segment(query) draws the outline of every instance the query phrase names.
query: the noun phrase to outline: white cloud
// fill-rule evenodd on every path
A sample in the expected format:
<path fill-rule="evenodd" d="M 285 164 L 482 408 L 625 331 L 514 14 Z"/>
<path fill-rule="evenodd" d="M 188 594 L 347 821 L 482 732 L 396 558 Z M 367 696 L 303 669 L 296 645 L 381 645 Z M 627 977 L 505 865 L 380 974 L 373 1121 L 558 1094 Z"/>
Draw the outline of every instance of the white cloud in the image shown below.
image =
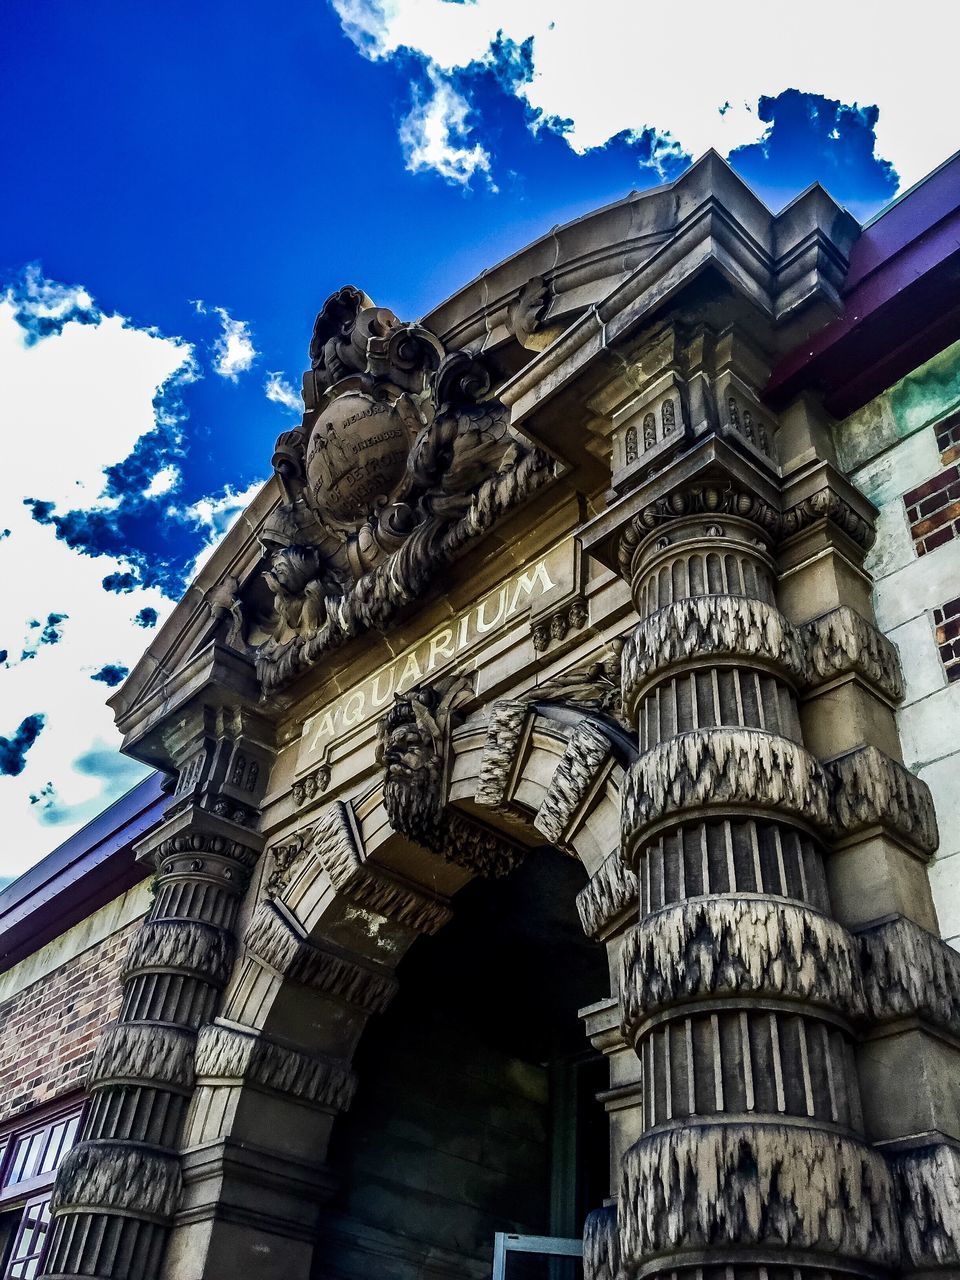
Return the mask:
<path fill-rule="evenodd" d="M 433 170 L 450 182 L 465 184 L 477 173 L 490 175 L 490 155 L 478 142 L 471 147 L 464 145 L 470 131 L 468 120 L 470 109 L 468 102 L 431 64 L 427 69 L 430 91 L 425 96 L 416 86 L 414 107 L 401 122 L 399 134 L 407 169 L 411 172 Z"/>
<path fill-rule="evenodd" d="M 218 316 L 221 324 L 221 332 L 213 346 L 213 367 L 216 373 L 233 382 L 237 382 L 240 374 L 249 370 L 259 354 L 255 348 L 249 323 L 232 317 L 226 308 L 219 306 L 207 307 L 203 300 L 195 300 L 194 305 L 199 314 L 213 313 Z"/>
<path fill-rule="evenodd" d="M 264 387 L 266 398 L 272 402 L 277 403 L 298 414 L 303 414 L 303 403 L 300 395 L 279 371 L 270 371 L 267 376 Z"/>
<path fill-rule="evenodd" d="M 941 0 L 915 0 L 908 7 L 894 0 L 878 0 L 867 9 L 848 0 L 809 0 L 808 4 L 771 6 L 764 0 L 740 0 L 733 8 L 705 0 L 693 0 L 683 8 L 682 40 L 664 43 L 662 11 L 635 0 L 602 0 L 558 6 L 555 0 L 478 0 L 474 3 L 450 3 L 446 0 L 331 0 L 348 34 L 369 58 L 385 58 L 406 47 L 423 55 L 438 78 L 487 59 L 499 32 L 517 44 L 533 37 L 533 78 L 515 86 L 515 93 L 546 117 L 571 121 L 565 137 L 577 153 L 599 146 L 618 133 L 653 128 L 696 157 L 712 145 L 723 154 L 760 138 L 765 130 L 755 111 L 760 97 L 792 88 L 863 106 L 878 105 L 877 154 L 893 163 L 905 188 L 924 175 L 956 149 L 954 41 L 930 35 L 944 32 Z"/>
<path fill-rule="evenodd" d="M 169 463 L 157 471 L 152 477 L 149 484 L 143 491 L 143 497 L 150 498 L 161 496 L 174 490 L 180 482 L 181 475 L 178 467 Z"/>
<path fill-rule="evenodd" d="M 194 521 L 206 530 L 206 540 L 199 552 L 187 576 L 191 579 L 196 576 L 228 532 L 237 518 L 253 500 L 265 481 L 260 479 L 239 492 L 228 484 L 220 495 L 204 497 L 185 509 L 182 514 L 185 518 Z"/>
<path fill-rule="evenodd" d="M 4 465 L 0 470 L 0 512 L 10 535 L 0 539 L 0 576 L 4 585 L 0 615 L 0 648 L 8 649 L 10 666 L 0 670 L 0 736 L 10 739 L 25 719 L 38 713 L 46 718 L 18 776 L 0 776 L 4 831 L 0 876 L 18 875 L 144 775 L 143 767 L 120 756 L 106 685 L 90 678 L 108 662 L 132 668 L 149 637 L 134 619 L 143 607 L 155 609 L 161 621 L 174 605 L 158 589 L 137 587 L 121 595 L 101 588 L 104 576 L 131 568 L 119 557 L 81 555 L 57 538 L 55 528 L 35 521 L 23 498 L 34 495 L 73 509 L 104 510 L 115 504 L 103 496 L 104 468 L 125 458 L 157 424 L 153 397 L 177 380 L 194 376 L 191 345 L 100 313 L 85 290 L 50 284 L 33 272 L 25 288 L 0 295 L 0 419 L 4 424 Z M 38 642 L 51 614 L 66 616 L 51 629 L 61 637 L 55 644 Z M 160 468 L 150 487 L 173 483 L 173 467 Z M 43 336 L 45 320 L 56 320 L 55 331 Z"/>

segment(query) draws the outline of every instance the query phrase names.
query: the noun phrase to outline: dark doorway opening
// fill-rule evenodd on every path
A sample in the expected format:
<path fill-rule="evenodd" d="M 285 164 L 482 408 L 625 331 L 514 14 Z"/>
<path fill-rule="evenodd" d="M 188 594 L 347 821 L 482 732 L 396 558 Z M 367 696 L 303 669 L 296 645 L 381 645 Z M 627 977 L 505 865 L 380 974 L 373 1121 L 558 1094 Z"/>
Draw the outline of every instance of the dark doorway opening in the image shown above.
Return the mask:
<path fill-rule="evenodd" d="M 578 1236 L 586 1213 L 606 1197 L 609 1158 L 607 1120 L 595 1094 L 607 1086 L 606 1062 L 587 1045 L 577 1011 L 610 991 L 605 951 L 584 938 L 574 899 L 587 878 L 580 864 L 550 848 L 533 851 L 505 881 L 472 883 L 456 899 L 454 921 L 434 937 L 418 941 L 399 967 L 400 991 L 385 1015 L 369 1026 L 355 1058 L 360 1087 L 352 1111 L 336 1123 L 330 1160 L 342 1179 L 342 1190 L 326 1214 L 317 1250 L 316 1280 L 349 1280 L 374 1274 L 394 1280 L 489 1278 L 494 1232 Z"/>

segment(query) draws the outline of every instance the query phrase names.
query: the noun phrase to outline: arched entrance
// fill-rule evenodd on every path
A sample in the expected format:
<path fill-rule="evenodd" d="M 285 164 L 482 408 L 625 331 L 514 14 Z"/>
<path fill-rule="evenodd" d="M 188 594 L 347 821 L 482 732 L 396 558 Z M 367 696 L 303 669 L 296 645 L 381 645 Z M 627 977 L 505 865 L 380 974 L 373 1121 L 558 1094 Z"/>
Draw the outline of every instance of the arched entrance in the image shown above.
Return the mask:
<path fill-rule="evenodd" d="M 475 880 L 457 895 L 453 920 L 438 934 L 418 940 L 398 967 L 399 991 L 387 1011 L 369 1026 L 353 1062 L 361 1086 L 351 1109 L 335 1125 L 328 1160 L 340 1186 L 323 1218 L 314 1264 L 314 1280 L 349 1280 L 374 1274 L 489 1278 L 494 1231 L 580 1237 L 586 1213 L 606 1197 L 609 1155 L 606 1116 L 595 1095 L 606 1087 L 606 1062 L 585 1041 L 578 1009 L 606 995 L 608 986 L 604 951 L 584 936 L 574 901 L 587 879 L 580 864 L 547 846 L 534 851 L 504 881 Z"/>
<path fill-rule="evenodd" d="M 384 811 L 382 782 L 349 802 L 335 801 L 307 815 L 295 838 L 274 846 L 272 868 L 252 914 L 219 1019 L 200 1033 L 183 1160 L 184 1191 L 165 1267 L 171 1277 L 245 1276 L 245 1280 L 312 1280 L 323 1256 L 314 1247 L 339 1212 L 339 1228 L 377 1214 L 357 1201 L 356 1141 L 340 1143 L 334 1132 L 352 1124 L 376 1134 L 377 1089 L 403 1064 L 393 1023 L 424 1036 L 437 1034 L 436 1010 L 429 1007 L 432 968 L 443 967 L 445 991 L 460 1037 L 460 1069 L 465 1071 L 471 1051 L 526 1064 L 539 1083 L 544 1132 L 556 1133 L 557 1151 L 541 1152 L 528 1204 L 511 1219 L 494 1193 L 474 1195 L 476 1218 L 445 1274 L 471 1274 L 492 1244 L 492 1230 L 523 1226 L 575 1230 L 601 1176 L 596 1152 L 583 1145 L 570 1164 L 570 1123 L 576 1126 L 575 1061 L 590 1061 L 590 1046 L 576 1029 L 580 1004 L 593 1005 L 587 1026 L 595 1045 L 613 1059 L 637 1062 L 617 1036 L 616 992 L 610 976 L 637 886 L 619 861 L 619 804 L 624 744 L 616 727 L 577 708 L 547 708 L 520 701 L 494 704 L 455 730 L 450 745 L 447 803 L 529 851 L 508 879 L 485 882 L 464 866 L 417 848 L 391 830 Z M 544 948 L 511 965 L 510 940 L 533 923 Z M 567 1136 L 549 1117 L 551 1067 L 555 1099 L 566 1088 Z M 619 1132 L 614 1108 L 608 1155 L 613 1166 L 631 1135 Z M 391 1211 L 412 1213 L 422 1192 L 410 1185 Z M 550 951 L 564 937 L 560 990 Z M 368 1080 L 372 1086 L 353 1119 L 344 1115 Z M 401 984 L 407 988 L 396 1014 L 388 1010 Z M 370 1273 L 344 1260 L 344 1277 Z M 517 989 L 517 971 L 531 974 L 526 992 Z M 619 1093 L 632 1083 L 620 1070 Z M 484 1126 L 483 1106 L 470 1123 Z"/>

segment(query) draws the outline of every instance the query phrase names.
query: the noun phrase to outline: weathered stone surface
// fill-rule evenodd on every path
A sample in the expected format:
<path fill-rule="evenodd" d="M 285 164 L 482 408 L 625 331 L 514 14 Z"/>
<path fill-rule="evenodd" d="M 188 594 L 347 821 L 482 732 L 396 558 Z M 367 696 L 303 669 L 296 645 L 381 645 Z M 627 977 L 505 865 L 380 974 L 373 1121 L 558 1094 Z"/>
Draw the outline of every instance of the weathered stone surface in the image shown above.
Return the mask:
<path fill-rule="evenodd" d="M 636 628 L 624 647 L 622 669 L 624 706 L 628 714 L 633 714 L 639 696 L 652 677 L 691 660 L 713 657 L 734 657 L 771 664 L 798 683 L 803 683 L 806 670 L 805 654 L 800 636 L 779 611 L 762 601 L 741 596 L 711 595 L 679 600 L 652 614 Z"/>
<path fill-rule="evenodd" d="M 944 1277 L 957 1275 L 960 1270 L 960 1149 L 953 1145 L 943 1144 L 891 1155 L 891 1163 L 902 1236 L 904 1260 L 913 1269 L 929 1269 Z M 903 1274 L 911 1274 L 905 1266 Z"/>
<path fill-rule="evenodd" d="M 601 938 L 613 921 L 630 908 L 636 908 L 639 892 L 636 876 L 623 862 L 618 851 L 613 851 L 577 896 L 577 907 L 584 931 L 590 938 Z"/>
<path fill-rule="evenodd" d="M 576 664 L 549 680 L 529 690 L 526 696 L 532 701 L 558 703 L 604 714 L 631 729 L 631 727 L 623 717 L 621 686 L 621 656 L 625 641 L 618 637 L 609 642 L 599 658 L 592 657 L 584 662 Z"/>
<path fill-rule="evenodd" d="M 826 520 L 846 534 L 864 550 L 870 549 L 875 537 L 875 529 L 872 523 L 859 514 L 832 486 L 826 485 L 787 510 L 783 513 L 782 532 L 784 538 L 792 537 L 820 520 Z"/>
<path fill-rule="evenodd" d="M 134 936 L 124 962 L 123 974 L 125 979 L 139 973 L 151 971 L 166 971 L 198 977 L 216 986 L 222 985 L 229 974 L 233 956 L 233 942 L 222 929 L 199 921 L 179 920 L 146 921 Z"/>
<path fill-rule="evenodd" d="M 806 1250 L 884 1267 L 896 1265 L 901 1250 L 890 1176 L 883 1157 L 861 1144 L 839 1134 L 779 1124 L 692 1125 L 642 1138 L 624 1156 L 620 1202 L 621 1249 L 631 1271 L 649 1257 L 681 1249 L 746 1250 L 752 1247 Z"/>
<path fill-rule="evenodd" d="M 584 1280 L 617 1280 L 620 1275 L 620 1248 L 616 1205 L 609 1205 L 593 1211 L 587 1215 L 584 1226 L 583 1264 Z"/>
<path fill-rule="evenodd" d="M 534 820 L 534 825 L 551 843 L 560 844 L 573 817 L 586 798 L 612 754 L 610 740 L 595 726 L 585 721 L 576 727 L 566 747 Z"/>
<path fill-rule="evenodd" d="M 524 701 L 499 701 L 491 709 L 486 741 L 481 760 L 476 798 L 478 804 L 497 809 L 505 802 L 510 779 L 529 709 L 529 704 Z"/>
<path fill-rule="evenodd" d="M 396 991 L 397 981 L 341 953 L 329 942 L 322 947 L 308 941 L 294 931 L 294 926 L 277 908 L 273 902 L 266 900 L 259 903 L 245 935 L 246 946 L 259 959 L 278 973 L 372 1013 L 383 1013 Z"/>
<path fill-rule="evenodd" d="M 870 1015 L 877 1023 L 903 1017 L 916 1016 L 960 1035 L 960 954 L 938 937 L 903 916 L 866 930 L 858 936 L 865 994 Z"/>
<path fill-rule="evenodd" d="M 634 846 L 647 830 L 670 815 L 722 806 L 740 806 L 756 810 L 771 810 L 815 827 L 826 828 L 829 821 L 827 782 L 821 766 L 806 750 L 791 741 L 758 730 L 721 728 L 688 732 L 666 740 L 640 757 L 626 775 L 623 797 L 623 830 L 627 847 Z"/>
<path fill-rule="evenodd" d="M 509 873 L 523 855 L 523 851 L 496 832 L 446 808 L 445 784 L 446 764 L 455 713 L 473 697 L 472 677 L 454 673 L 396 696 L 393 706 L 379 722 L 377 760 L 385 768 L 384 803 L 392 828 L 440 856 L 488 878 L 498 878 Z"/>
<path fill-rule="evenodd" d="M 59 1169 L 52 1207 L 54 1212 L 86 1210 L 108 1213 L 126 1213 L 162 1221 L 172 1214 L 179 1200 L 181 1180 L 178 1160 L 175 1156 L 140 1147 L 115 1143 L 95 1142 L 78 1145 L 67 1155 Z"/>
<path fill-rule="evenodd" d="M 361 853 L 357 834 L 346 805 L 338 801 L 326 808 L 318 822 L 299 835 L 293 845 L 283 845 L 282 865 L 279 859 L 268 884 L 268 894 L 283 900 L 303 870 L 305 860 L 312 856 L 329 877 L 334 888 L 360 906 L 419 932 L 433 933 L 450 919 L 450 910 L 443 901 L 420 893 L 386 873 L 367 864 Z"/>
<path fill-rule="evenodd" d="M 852 673 L 859 675 L 893 701 L 901 701 L 904 691 L 903 677 L 898 650 L 880 631 L 849 606 L 844 605 L 812 620 L 799 629 L 805 646 L 808 666 L 806 681 L 808 687 L 815 687 L 837 676 Z"/>
<path fill-rule="evenodd" d="M 135 1082 L 145 1082 L 189 1093 L 193 1084 L 193 1064 L 194 1036 L 180 1028 L 149 1023 L 119 1023 L 107 1028 L 99 1040 L 88 1078 L 92 1084 Z"/>
<path fill-rule="evenodd" d="M 625 1038 L 634 1041 L 644 1021 L 654 1014 L 688 1000 L 719 996 L 741 996 L 794 1001 L 861 1017 L 865 1009 L 857 947 L 851 936 L 836 922 L 807 907 L 774 899 L 717 896 L 680 902 L 650 915 L 626 934 L 621 951 L 621 1015 Z"/>
<path fill-rule="evenodd" d="M 350 1106 L 356 1087 L 355 1076 L 340 1064 L 319 1055 L 305 1053 L 277 1043 L 253 1032 L 218 1024 L 210 1024 L 201 1029 L 197 1040 L 196 1078 L 206 1084 L 251 1082 L 258 1086 L 322 1107 L 343 1110 Z"/>
<path fill-rule="evenodd" d="M 874 746 L 867 745 L 829 762 L 824 765 L 830 789 L 832 819 L 836 837 L 845 837 L 878 825 L 906 841 L 923 854 L 934 854 L 939 842 L 936 814 L 929 788 L 924 782 Z"/>

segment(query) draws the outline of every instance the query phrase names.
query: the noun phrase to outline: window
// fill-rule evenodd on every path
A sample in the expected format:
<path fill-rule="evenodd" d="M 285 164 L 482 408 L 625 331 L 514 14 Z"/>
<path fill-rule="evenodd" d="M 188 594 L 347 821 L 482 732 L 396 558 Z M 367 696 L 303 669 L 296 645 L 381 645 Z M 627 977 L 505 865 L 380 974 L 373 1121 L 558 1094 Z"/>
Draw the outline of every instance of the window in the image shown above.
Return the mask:
<path fill-rule="evenodd" d="M 31 1280 L 41 1274 L 51 1217 L 50 1208 L 53 1184 L 57 1168 L 77 1139 L 81 1118 L 81 1102 L 75 1101 L 19 1118 L 0 1137 L 0 1280 Z"/>

